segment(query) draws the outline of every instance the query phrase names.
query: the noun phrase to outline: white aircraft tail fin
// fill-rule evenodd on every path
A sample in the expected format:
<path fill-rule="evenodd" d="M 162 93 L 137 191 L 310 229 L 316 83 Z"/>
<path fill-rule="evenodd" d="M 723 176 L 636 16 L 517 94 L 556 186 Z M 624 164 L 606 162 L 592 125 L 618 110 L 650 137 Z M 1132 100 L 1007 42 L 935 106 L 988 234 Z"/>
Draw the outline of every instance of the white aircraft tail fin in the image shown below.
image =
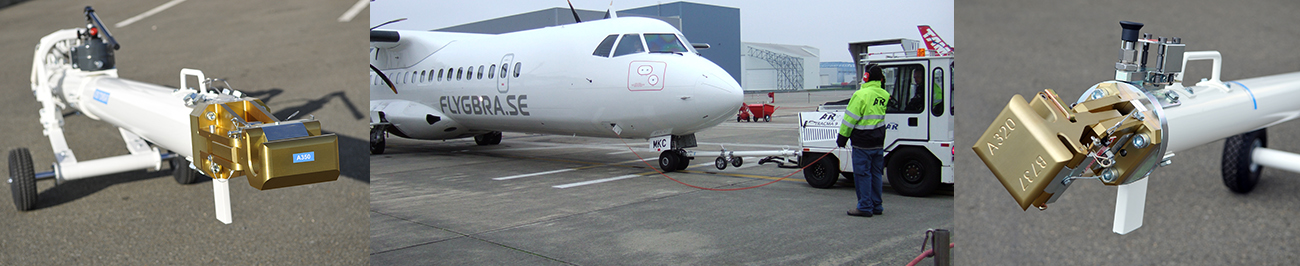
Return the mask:
<path fill-rule="evenodd" d="M 611 0 L 610 4 L 608 8 L 604 18 L 608 19 L 611 18 L 617 18 L 616 10 L 615 12 L 613 9 L 613 1 Z"/>

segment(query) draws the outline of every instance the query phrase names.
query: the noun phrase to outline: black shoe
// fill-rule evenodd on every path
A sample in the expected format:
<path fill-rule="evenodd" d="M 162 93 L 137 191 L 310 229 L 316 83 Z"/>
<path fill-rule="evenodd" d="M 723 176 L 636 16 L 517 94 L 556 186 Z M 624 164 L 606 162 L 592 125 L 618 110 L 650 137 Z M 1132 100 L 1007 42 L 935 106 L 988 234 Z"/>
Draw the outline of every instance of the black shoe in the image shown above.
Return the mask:
<path fill-rule="evenodd" d="M 872 217 L 874 213 L 868 212 L 863 212 L 855 208 L 848 211 L 847 210 L 847 214 L 851 216 L 868 217 Z"/>
<path fill-rule="evenodd" d="M 883 213 L 883 211 L 873 211 L 872 214 L 875 215 L 882 215 Z"/>

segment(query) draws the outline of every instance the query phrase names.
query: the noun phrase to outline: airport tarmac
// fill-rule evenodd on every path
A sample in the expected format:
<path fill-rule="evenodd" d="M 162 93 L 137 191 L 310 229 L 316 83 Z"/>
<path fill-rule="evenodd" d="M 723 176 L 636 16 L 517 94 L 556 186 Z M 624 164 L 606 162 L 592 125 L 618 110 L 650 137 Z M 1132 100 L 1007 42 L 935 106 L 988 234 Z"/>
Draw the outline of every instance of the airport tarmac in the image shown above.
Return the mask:
<path fill-rule="evenodd" d="M 1219 50 L 1223 56 L 1222 80 L 1226 81 L 1300 71 L 1300 55 L 1294 52 L 1297 39 L 1300 5 L 1294 1 L 1123 1 L 1051 2 L 958 1 L 956 10 L 959 63 L 956 82 L 957 110 L 956 214 L 960 248 L 954 249 L 954 260 L 964 265 L 1291 265 L 1297 260 L 1296 234 L 1300 231 L 1300 174 L 1265 168 L 1257 187 L 1249 194 L 1234 194 L 1224 186 L 1219 169 L 1223 141 L 1216 141 L 1176 154 L 1169 166 L 1156 169 L 1149 178 L 1144 226 L 1124 236 L 1111 232 L 1116 189 L 1091 180 L 1076 183 L 1045 211 L 1023 211 L 970 148 L 1014 94 L 1030 95 L 1044 89 L 1054 89 L 1064 99 L 1075 99 L 1091 85 L 1112 79 L 1118 56 L 1121 19 L 1147 24 L 1141 31 L 1167 37 L 1181 37 L 1188 51 Z M 1294 121 L 1268 128 L 1269 148 L 1300 152 L 1300 124 Z M 1194 81 L 1209 75 L 1209 62 L 1189 62 L 1185 80 Z M 1215 121 L 1206 121 L 1206 127 L 1215 127 Z"/>
<path fill-rule="evenodd" d="M 299 110 L 298 117 L 313 115 L 322 122 L 324 131 L 338 133 L 342 174 L 337 181 L 263 191 L 247 186 L 244 177 L 231 180 L 233 224 L 225 225 L 215 219 L 211 179 L 187 186 L 174 183 L 169 165 L 157 172 L 135 171 L 56 184 L 52 181 L 37 182 L 38 200 L 34 211 L 16 212 L 8 185 L 0 193 L 0 265 L 75 265 L 96 264 L 165 265 L 240 264 L 301 265 L 365 264 L 368 260 L 367 203 L 369 196 L 369 165 L 366 157 L 366 70 L 358 64 L 365 59 L 364 28 L 369 19 L 364 9 L 345 23 L 339 19 L 359 1 L 167 1 L 151 0 L 87 1 L 43 0 L 18 3 L 0 10 L 0 86 L 0 124 L 4 125 L 0 146 L 5 154 L 17 147 L 30 148 L 36 171 L 49 171 L 53 158 L 48 138 L 43 136 L 37 113 L 40 108 L 29 87 L 34 48 L 40 38 L 57 30 L 85 26 L 84 6 L 92 6 L 122 46 L 116 53 L 119 77 L 171 87 L 178 86 L 180 68 L 202 69 L 209 78 L 227 78 L 233 87 L 263 100 L 279 119 Z M 65 131 L 70 146 L 81 161 L 128 153 L 114 126 L 76 114 L 66 115 Z M 128 25 L 118 25 L 136 16 L 141 18 Z"/>
<path fill-rule="evenodd" d="M 521 264 L 525 265 L 728 264 L 810 265 L 815 264 L 903 265 L 918 255 L 927 228 L 952 228 L 953 197 L 950 185 L 937 195 L 922 198 L 899 196 L 886 186 L 883 197 L 885 215 L 865 218 L 844 215 L 857 201 L 852 186 L 843 182 L 828 190 L 809 187 L 799 173 L 764 187 L 726 192 L 695 189 L 675 182 L 656 173 L 658 153 L 650 152 L 646 141 L 507 133 L 499 146 L 476 146 L 472 139 L 430 142 L 389 137 L 385 154 L 371 156 L 371 262 L 375 264 Z M 797 147 L 797 112 L 814 110 L 819 103 L 847 98 L 852 90 L 776 94 L 776 105 L 780 107 L 770 123 L 729 121 L 697 134 L 700 150 L 775 150 Z M 794 173 L 795 169 L 780 169 L 771 164 L 756 166 L 757 158 L 745 158 L 745 166 L 718 171 L 713 165 L 713 158 L 696 158 L 688 170 L 667 174 L 684 183 L 710 188 L 738 188 L 763 184 Z M 767 101 L 766 94 L 746 95 L 746 102 Z"/>

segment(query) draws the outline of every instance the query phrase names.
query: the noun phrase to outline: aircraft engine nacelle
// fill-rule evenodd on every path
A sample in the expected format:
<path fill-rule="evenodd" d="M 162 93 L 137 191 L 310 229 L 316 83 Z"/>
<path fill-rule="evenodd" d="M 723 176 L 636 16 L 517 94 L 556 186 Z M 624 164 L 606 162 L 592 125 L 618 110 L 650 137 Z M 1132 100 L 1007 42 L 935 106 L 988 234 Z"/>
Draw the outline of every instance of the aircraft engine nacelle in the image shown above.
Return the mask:
<path fill-rule="evenodd" d="M 401 100 L 377 102 L 372 108 L 373 120 L 383 123 L 388 123 L 387 132 L 404 138 L 419 139 L 447 139 L 474 136 L 471 131 L 436 109 L 429 106 L 414 102 Z"/>

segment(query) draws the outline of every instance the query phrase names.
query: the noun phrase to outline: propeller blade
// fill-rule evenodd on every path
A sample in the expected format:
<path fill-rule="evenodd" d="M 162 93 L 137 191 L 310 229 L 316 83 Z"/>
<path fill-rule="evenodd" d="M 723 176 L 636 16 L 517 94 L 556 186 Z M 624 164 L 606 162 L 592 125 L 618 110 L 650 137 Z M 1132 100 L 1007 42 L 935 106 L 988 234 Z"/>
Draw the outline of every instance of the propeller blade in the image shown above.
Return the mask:
<path fill-rule="evenodd" d="M 580 23 L 582 22 L 579 17 L 576 11 L 571 2 L 566 0 L 568 3 L 571 9 L 571 11 L 574 17 L 576 22 L 574 23 Z"/>
<path fill-rule="evenodd" d="M 374 66 L 371 64 L 370 66 L 371 70 L 378 74 L 381 79 L 386 83 L 395 94 L 397 94 L 395 87 L 389 78 Z"/>
<path fill-rule="evenodd" d="M 400 19 L 396 19 L 385 22 L 378 25 L 370 28 L 370 30 L 373 30 L 380 27 L 390 24 L 407 20 L 407 18 L 398 18 Z"/>

